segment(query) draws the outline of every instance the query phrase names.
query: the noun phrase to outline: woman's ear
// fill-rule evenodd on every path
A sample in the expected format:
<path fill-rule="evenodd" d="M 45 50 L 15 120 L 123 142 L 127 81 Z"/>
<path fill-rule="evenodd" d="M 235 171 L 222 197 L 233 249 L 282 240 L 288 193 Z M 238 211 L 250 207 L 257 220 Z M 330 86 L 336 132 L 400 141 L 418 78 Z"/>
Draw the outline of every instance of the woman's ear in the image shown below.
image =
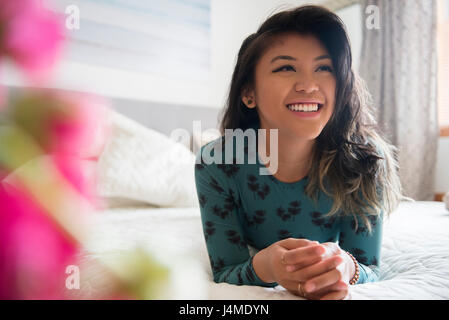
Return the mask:
<path fill-rule="evenodd" d="M 256 102 L 255 98 L 254 91 L 249 89 L 246 89 L 242 91 L 241 98 L 244 104 L 249 108 L 255 108 L 256 106 Z"/>

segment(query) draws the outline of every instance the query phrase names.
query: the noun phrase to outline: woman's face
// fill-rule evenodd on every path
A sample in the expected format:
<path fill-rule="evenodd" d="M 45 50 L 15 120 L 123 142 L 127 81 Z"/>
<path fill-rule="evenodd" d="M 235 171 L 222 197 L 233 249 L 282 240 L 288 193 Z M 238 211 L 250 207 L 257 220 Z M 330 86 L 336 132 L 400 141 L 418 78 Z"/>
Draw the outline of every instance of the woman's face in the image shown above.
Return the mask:
<path fill-rule="evenodd" d="M 255 89 L 249 93 L 255 98 L 254 107 L 256 104 L 261 123 L 261 127 L 266 129 L 275 128 L 279 129 L 279 136 L 288 136 L 310 140 L 317 138 L 333 113 L 335 100 L 336 80 L 333 70 L 332 61 L 328 52 L 318 39 L 310 35 L 301 35 L 297 33 L 288 33 L 277 36 L 274 44 L 263 54 L 256 66 L 255 75 Z M 308 113 L 290 110 L 287 106 L 292 104 L 305 103 L 310 101 L 322 104 L 318 112 Z M 298 109 L 298 105 L 292 108 Z"/>

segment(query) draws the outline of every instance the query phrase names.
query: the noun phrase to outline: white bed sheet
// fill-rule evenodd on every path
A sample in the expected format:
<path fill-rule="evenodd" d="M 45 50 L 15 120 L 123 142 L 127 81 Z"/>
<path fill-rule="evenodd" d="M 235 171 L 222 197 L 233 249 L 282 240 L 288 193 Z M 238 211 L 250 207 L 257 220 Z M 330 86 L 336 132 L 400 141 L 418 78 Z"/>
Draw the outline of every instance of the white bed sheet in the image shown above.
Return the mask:
<path fill-rule="evenodd" d="M 358 300 L 393 299 L 449 299 L 449 213 L 442 202 L 431 202 L 424 201 L 415 203 L 402 202 L 399 207 L 384 224 L 383 243 L 381 258 L 380 281 L 351 286 L 349 298 Z M 132 208 L 110 209 L 95 215 L 95 223 L 88 242 L 88 250 L 96 256 L 128 249 L 140 245 L 152 251 L 161 252 L 178 252 L 198 261 L 198 271 L 206 282 L 204 299 L 281 299 L 298 300 L 303 299 L 291 294 L 282 287 L 268 288 L 253 286 L 240 286 L 213 282 L 201 224 L 199 208 L 153 208 L 138 207 Z M 192 299 L 192 295 L 178 296 L 177 298 Z"/>

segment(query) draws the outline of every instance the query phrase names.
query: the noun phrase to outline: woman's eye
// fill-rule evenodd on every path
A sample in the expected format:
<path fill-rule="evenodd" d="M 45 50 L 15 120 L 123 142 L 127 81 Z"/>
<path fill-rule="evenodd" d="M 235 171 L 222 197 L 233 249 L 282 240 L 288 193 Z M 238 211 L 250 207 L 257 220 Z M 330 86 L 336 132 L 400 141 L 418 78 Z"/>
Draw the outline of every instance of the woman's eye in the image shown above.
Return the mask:
<path fill-rule="evenodd" d="M 288 65 L 284 65 L 286 66 L 283 66 L 272 72 L 275 72 L 291 70 L 295 71 L 295 70 L 292 66 Z"/>
<path fill-rule="evenodd" d="M 322 70 L 326 71 L 333 72 L 332 68 L 330 66 L 324 65 L 322 67 L 321 65 L 318 69 L 318 70 Z"/>

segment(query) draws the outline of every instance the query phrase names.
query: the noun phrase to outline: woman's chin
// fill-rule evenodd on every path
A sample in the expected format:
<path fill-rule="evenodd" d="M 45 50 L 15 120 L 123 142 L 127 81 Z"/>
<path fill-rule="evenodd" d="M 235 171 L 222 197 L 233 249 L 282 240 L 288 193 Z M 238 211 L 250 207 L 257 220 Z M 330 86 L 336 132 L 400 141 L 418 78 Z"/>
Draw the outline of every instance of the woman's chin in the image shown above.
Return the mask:
<path fill-rule="evenodd" d="M 294 139 L 309 140 L 314 140 L 320 135 L 322 131 L 321 128 L 310 128 L 300 127 L 294 126 L 296 127 L 281 129 L 279 131 L 279 136 L 283 136 L 290 137 Z"/>

